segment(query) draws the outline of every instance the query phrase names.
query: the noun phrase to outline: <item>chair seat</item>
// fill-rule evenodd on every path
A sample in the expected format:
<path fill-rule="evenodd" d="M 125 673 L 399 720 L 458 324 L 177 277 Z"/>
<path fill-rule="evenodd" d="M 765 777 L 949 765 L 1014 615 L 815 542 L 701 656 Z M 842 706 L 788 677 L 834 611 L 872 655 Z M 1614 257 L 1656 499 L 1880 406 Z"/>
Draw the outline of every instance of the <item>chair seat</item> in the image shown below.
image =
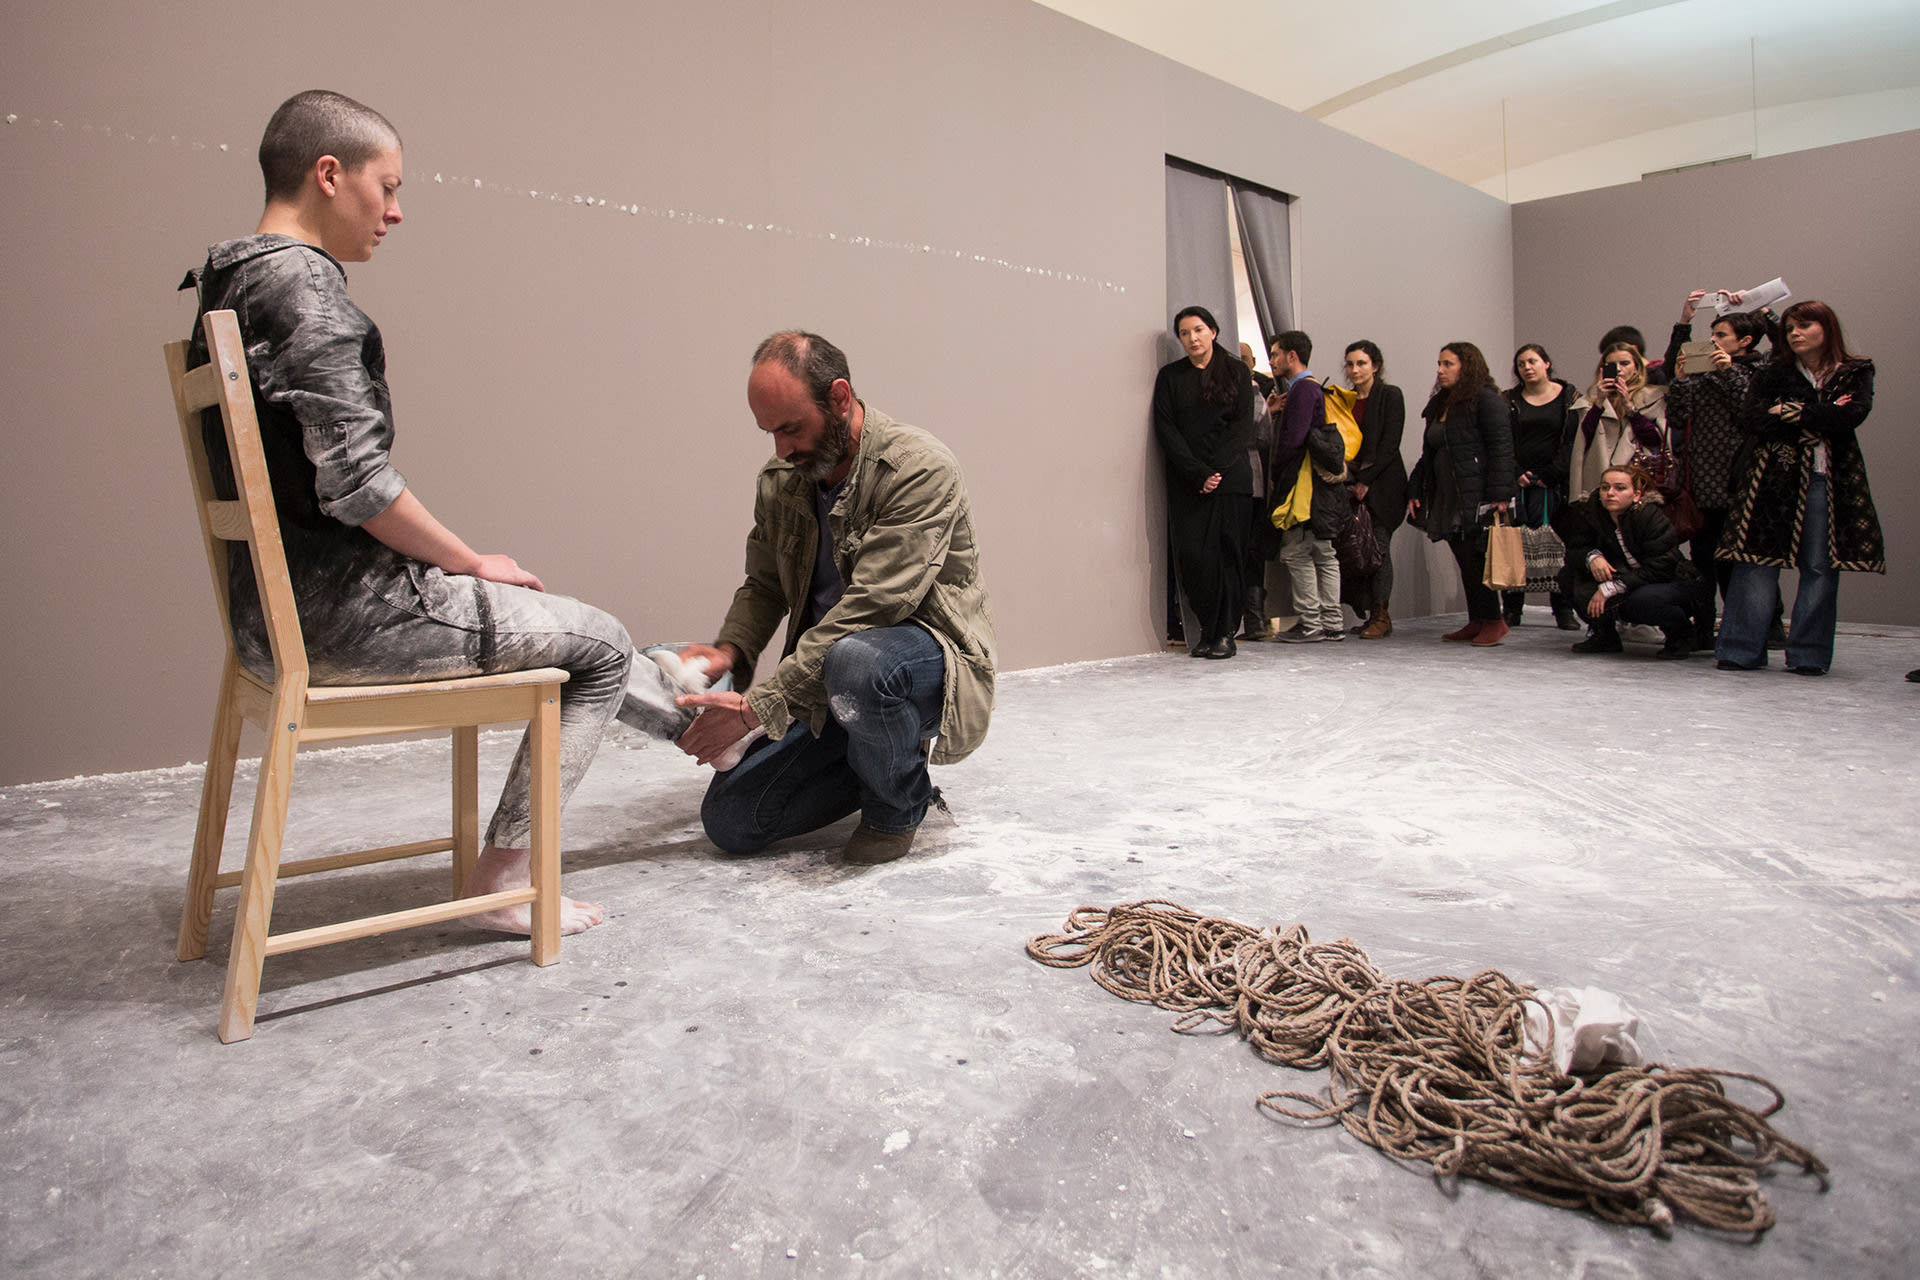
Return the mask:
<path fill-rule="evenodd" d="M 310 704 L 333 704 L 450 692 L 479 691 L 568 682 L 569 674 L 563 669 L 548 667 L 486 675 L 424 682 L 357 686 L 335 685 L 309 685 L 306 696 Z"/>
<path fill-rule="evenodd" d="M 570 677 L 565 670 L 549 667 L 479 676 L 404 684 L 308 686 L 305 692 L 305 716 L 298 736 L 304 744 L 334 739 L 408 733 L 495 722 L 526 721 L 530 702 L 540 688 L 566 683 Z M 236 696 L 242 716 L 263 727 L 271 721 L 274 685 L 242 669 Z"/>

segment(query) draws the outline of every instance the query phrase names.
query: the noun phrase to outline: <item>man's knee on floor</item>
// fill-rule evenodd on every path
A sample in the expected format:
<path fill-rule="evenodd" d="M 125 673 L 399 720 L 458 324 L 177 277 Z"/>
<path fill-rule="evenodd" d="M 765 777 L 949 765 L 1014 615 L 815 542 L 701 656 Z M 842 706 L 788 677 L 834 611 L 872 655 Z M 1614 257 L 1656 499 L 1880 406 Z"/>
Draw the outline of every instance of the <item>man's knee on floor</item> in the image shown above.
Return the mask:
<path fill-rule="evenodd" d="M 751 805 L 740 803 L 716 786 L 710 789 L 703 801 L 701 811 L 702 827 L 709 841 L 723 853 L 732 856 L 751 856 L 762 852 L 770 843 L 758 832 Z"/>

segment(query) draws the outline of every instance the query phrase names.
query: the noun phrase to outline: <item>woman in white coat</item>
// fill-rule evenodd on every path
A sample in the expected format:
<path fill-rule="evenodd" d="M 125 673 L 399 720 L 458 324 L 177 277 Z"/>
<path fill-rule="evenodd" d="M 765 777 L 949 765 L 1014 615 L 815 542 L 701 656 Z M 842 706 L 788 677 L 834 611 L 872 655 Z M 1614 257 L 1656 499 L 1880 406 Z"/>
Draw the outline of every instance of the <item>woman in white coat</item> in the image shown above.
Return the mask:
<path fill-rule="evenodd" d="M 1645 357 L 1628 343 L 1611 344 L 1601 358 L 1594 385 L 1572 408 L 1579 421 L 1568 438 L 1567 497 L 1575 502 L 1594 491 L 1604 470 L 1638 461 L 1660 487 L 1666 484 L 1665 466 L 1670 457 L 1665 409 L 1666 387 L 1648 385 Z"/>

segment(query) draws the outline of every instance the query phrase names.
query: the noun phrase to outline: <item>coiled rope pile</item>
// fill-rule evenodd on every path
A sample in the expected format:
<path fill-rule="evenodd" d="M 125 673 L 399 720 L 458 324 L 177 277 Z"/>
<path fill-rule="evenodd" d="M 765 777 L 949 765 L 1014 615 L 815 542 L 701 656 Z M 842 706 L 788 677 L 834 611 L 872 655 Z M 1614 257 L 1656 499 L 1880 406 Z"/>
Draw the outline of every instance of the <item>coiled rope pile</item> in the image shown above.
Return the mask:
<path fill-rule="evenodd" d="M 1262 930 L 1202 916 L 1163 899 L 1073 910 L 1062 933 L 1039 935 L 1026 944 L 1032 959 L 1059 969 L 1092 965 L 1092 977 L 1112 994 L 1177 1012 L 1174 1030 L 1191 1031 L 1210 1023 L 1233 1029 L 1271 1061 L 1302 1069 L 1329 1068 L 1332 1079 L 1323 1094 L 1273 1091 L 1258 1098 L 1260 1108 L 1301 1122 L 1336 1118 L 1356 1137 L 1398 1158 L 1429 1163 L 1436 1178 L 1477 1178 L 1553 1206 L 1589 1210 L 1606 1221 L 1669 1230 L 1677 1217 L 1728 1232 L 1764 1232 L 1776 1220 L 1758 1185 L 1760 1172 L 1779 1162 L 1826 1179 L 1824 1163 L 1766 1122 L 1785 1104 L 1779 1091 L 1757 1075 L 1700 1069 L 1618 1068 L 1584 1079 L 1561 1074 L 1550 1049 L 1530 1053 L 1523 1028 L 1533 989 L 1494 971 L 1413 982 L 1385 978 L 1351 940 L 1313 944 L 1302 926 Z M 1729 1099 L 1726 1080 L 1746 1080 L 1772 1095 L 1759 1112 Z"/>

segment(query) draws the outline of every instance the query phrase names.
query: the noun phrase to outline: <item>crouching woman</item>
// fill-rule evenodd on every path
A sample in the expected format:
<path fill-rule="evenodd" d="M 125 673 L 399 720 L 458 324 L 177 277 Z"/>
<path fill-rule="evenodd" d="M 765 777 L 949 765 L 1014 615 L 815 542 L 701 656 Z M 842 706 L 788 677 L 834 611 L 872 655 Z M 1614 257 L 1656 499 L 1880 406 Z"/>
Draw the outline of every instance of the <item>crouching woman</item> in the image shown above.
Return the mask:
<path fill-rule="evenodd" d="M 1686 657 L 1691 652 L 1694 623 L 1701 606 L 1703 581 L 1697 569 L 1682 555 L 1681 541 L 1658 502 L 1646 501 L 1651 478 L 1637 466 L 1605 468 L 1594 492 L 1566 506 L 1554 522 L 1568 549 L 1562 588 L 1588 620 L 1589 638 L 1571 646 L 1576 653 L 1619 653 L 1624 648 L 1617 627 L 1621 621 L 1658 627 L 1667 640 L 1656 656 L 1669 659 Z"/>

